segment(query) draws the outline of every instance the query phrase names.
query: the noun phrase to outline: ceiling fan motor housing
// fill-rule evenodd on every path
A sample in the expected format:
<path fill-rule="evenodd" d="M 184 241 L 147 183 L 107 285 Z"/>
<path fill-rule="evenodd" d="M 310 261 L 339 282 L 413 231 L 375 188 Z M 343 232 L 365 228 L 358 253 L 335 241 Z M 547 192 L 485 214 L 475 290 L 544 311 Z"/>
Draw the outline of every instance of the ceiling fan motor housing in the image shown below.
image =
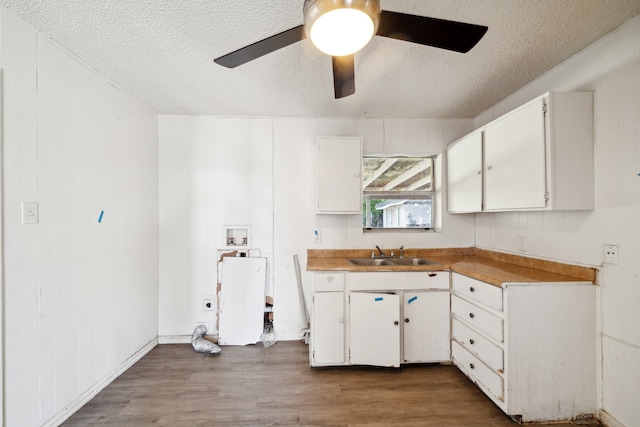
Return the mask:
<path fill-rule="evenodd" d="M 380 0 L 305 0 L 303 8 L 304 22 L 304 26 L 307 38 L 311 38 L 311 29 L 318 18 L 330 11 L 338 9 L 354 9 L 362 12 L 369 16 L 374 26 L 373 34 L 376 34 L 378 28 L 380 13 Z"/>

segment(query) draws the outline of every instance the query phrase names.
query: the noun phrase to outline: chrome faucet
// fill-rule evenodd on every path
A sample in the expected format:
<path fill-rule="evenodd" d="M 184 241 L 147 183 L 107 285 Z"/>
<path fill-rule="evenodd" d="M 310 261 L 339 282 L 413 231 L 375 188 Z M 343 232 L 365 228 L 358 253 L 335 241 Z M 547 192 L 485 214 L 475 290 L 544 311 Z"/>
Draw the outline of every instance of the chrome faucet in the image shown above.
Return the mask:
<path fill-rule="evenodd" d="M 376 244 L 376 248 L 379 252 L 380 256 L 383 256 L 384 258 L 385 255 L 381 248 L 377 245 Z"/>

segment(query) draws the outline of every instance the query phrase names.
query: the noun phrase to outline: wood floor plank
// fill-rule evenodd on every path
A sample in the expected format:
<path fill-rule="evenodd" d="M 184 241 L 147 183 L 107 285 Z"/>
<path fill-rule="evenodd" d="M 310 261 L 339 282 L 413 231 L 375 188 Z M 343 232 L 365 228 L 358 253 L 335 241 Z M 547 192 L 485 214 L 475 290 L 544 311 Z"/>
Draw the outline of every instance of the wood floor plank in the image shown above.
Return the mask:
<path fill-rule="evenodd" d="M 195 352 L 190 345 L 160 345 L 125 372 L 65 422 L 62 426 L 271 426 L 410 426 L 512 426 L 517 425 L 507 417 L 474 385 L 452 365 L 409 365 L 399 369 L 359 367 L 313 368 L 308 367 L 308 346 L 299 342 L 280 342 L 266 349 L 263 345 L 247 346 L 225 346 L 219 355 L 207 355 Z M 552 424 L 559 427 L 573 424 Z"/>

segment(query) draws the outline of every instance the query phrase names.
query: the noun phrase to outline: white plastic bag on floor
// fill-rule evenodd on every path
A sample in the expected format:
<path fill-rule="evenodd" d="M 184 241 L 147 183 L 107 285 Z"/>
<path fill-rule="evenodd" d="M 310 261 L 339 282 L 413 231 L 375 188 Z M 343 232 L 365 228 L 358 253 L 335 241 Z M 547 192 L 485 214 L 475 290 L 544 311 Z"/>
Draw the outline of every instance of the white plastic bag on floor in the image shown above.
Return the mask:
<path fill-rule="evenodd" d="M 277 338 L 276 333 L 272 330 L 270 331 L 265 331 L 261 336 L 261 340 L 265 348 L 267 348 L 275 344 L 276 344 Z"/>
<path fill-rule="evenodd" d="M 203 353 L 216 354 L 221 352 L 221 348 L 214 343 L 203 338 L 207 331 L 206 325 L 198 325 L 195 329 L 192 336 L 191 342 L 193 347 L 195 351 Z"/>

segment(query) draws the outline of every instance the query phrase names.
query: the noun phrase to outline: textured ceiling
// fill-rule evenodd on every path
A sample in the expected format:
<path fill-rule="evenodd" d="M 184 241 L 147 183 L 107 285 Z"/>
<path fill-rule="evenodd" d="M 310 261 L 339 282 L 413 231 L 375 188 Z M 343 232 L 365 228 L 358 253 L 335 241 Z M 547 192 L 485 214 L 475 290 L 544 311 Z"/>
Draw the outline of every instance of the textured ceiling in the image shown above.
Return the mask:
<path fill-rule="evenodd" d="M 331 59 L 315 49 L 307 39 L 234 69 L 227 69 L 212 62 L 214 58 L 302 23 L 303 0 L 187 0 L 0 0 L 1 4 L 40 30 L 118 86 L 143 101 L 160 114 L 247 116 L 454 118 L 473 117 L 560 63 L 631 18 L 640 13 L 640 0 L 381 0 L 382 9 L 489 26 L 488 32 L 475 48 L 464 54 L 378 37 L 356 55 L 356 95 L 338 100 L 333 99 Z"/>

